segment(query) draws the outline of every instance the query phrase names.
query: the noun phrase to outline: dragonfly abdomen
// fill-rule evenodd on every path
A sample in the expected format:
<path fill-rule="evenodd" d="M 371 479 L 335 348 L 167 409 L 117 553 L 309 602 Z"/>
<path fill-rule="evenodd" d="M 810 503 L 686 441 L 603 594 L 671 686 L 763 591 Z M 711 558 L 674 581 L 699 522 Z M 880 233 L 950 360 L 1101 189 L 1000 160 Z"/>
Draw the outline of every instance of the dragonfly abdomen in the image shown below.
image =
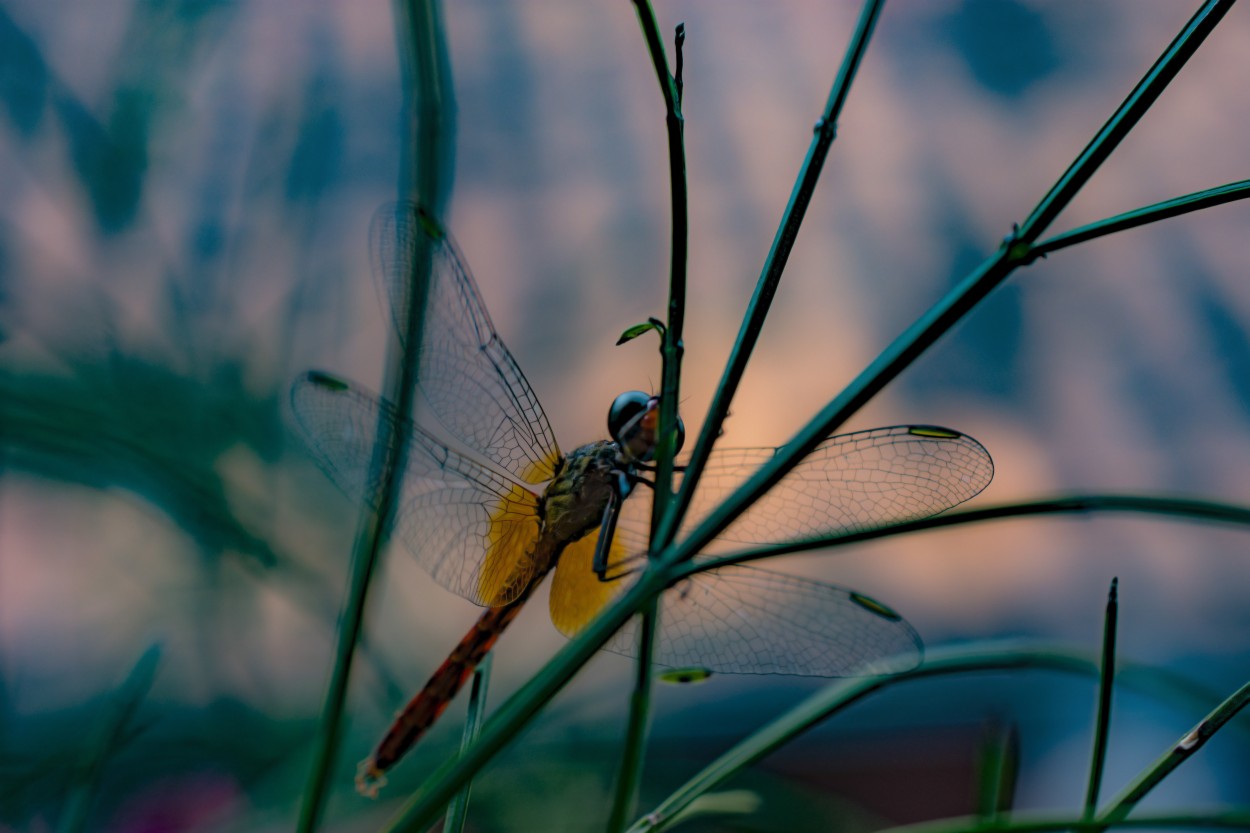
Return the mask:
<path fill-rule="evenodd" d="M 399 713 L 384 737 L 372 754 L 359 765 L 356 780 L 357 792 L 374 798 L 385 783 L 384 773 L 396 763 L 438 719 L 524 605 L 534 590 L 554 564 L 554 556 L 530 582 L 517 598 L 505 605 L 487 609 L 430 678 L 422 689 Z M 557 556 L 562 546 L 555 546 Z"/>

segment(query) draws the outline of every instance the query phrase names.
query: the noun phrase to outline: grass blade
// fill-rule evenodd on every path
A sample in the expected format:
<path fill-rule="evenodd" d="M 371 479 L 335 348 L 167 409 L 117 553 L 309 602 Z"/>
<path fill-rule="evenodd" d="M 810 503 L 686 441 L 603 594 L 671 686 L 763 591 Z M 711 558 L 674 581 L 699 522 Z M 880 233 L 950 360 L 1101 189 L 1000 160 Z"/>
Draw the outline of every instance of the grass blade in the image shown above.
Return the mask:
<path fill-rule="evenodd" d="M 1247 683 L 1231 695 L 1165 752 L 1114 799 L 1096 819 L 1099 826 L 1115 824 L 1124 820 L 1139 803 L 1173 771 L 1194 754 L 1238 713 L 1250 703 L 1250 683 Z"/>
<path fill-rule="evenodd" d="M 1104 771 L 1112 701 L 1113 681 L 1115 673 L 1115 658 L 1118 612 L 1118 578 L 1112 578 L 1106 606 L 1097 707 L 1090 772 L 1084 806 L 1084 811 L 1087 817 L 1093 816 L 1097 803 Z"/>
<path fill-rule="evenodd" d="M 97 793 L 109 759 L 125 742 L 135 715 L 151 688 L 160 662 L 162 650 L 160 644 L 154 644 L 143 653 L 115 694 L 112 712 L 106 720 L 97 725 L 96 731 L 85 747 L 81 762 L 73 774 L 76 786 L 67 799 L 58 828 L 61 833 L 79 833 L 88 829 L 92 803 Z"/>
<path fill-rule="evenodd" d="M 461 748 L 462 753 L 476 740 L 484 717 L 493 653 L 487 654 L 475 669 L 469 697 Z M 456 795 L 449 807 L 447 816 L 444 822 L 443 833 L 461 833 L 465 824 L 472 785 L 472 781 L 468 781 Z"/>

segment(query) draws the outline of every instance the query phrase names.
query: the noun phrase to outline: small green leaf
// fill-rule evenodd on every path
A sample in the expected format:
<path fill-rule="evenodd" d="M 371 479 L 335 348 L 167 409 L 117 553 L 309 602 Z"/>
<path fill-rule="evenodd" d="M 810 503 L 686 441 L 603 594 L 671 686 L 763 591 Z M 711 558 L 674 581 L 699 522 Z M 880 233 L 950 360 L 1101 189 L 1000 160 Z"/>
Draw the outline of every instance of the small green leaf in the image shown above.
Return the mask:
<path fill-rule="evenodd" d="M 661 682 L 673 684 L 691 684 L 705 681 L 714 673 L 709 669 L 702 667 L 684 667 L 665 670 L 657 675 L 657 679 Z"/>
<path fill-rule="evenodd" d="M 627 342 L 631 341 L 648 332 L 654 330 L 663 335 L 663 325 L 656 319 L 652 318 L 645 322 L 634 325 L 626 329 L 621 335 L 616 343 L 618 346 Z"/>
<path fill-rule="evenodd" d="M 936 426 L 912 426 L 908 428 L 908 433 L 914 436 L 930 438 L 949 439 L 957 439 L 963 436 L 959 433 L 951 430 Z"/>
<path fill-rule="evenodd" d="M 437 219 L 423 207 L 417 209 L 417 218 L 423 230 L 432 240 L 439 241 L 443 239 L 446 233 Z"/>
<path fill-rule="evenodd" d="M 343 392 L 350 388 L 347 383 L 328 374 L 318 371 L 310 371 L 307 377 L 310 382 L 333 392 Z"/>
<path fill-rule="evenodd" d="M 850 600 L 861 607 L 870 612 L 891 621 L 900 621 L 902 617 L 890 607 L 879 601 L 861 593 L 855 592 L 850 592 Z"/>

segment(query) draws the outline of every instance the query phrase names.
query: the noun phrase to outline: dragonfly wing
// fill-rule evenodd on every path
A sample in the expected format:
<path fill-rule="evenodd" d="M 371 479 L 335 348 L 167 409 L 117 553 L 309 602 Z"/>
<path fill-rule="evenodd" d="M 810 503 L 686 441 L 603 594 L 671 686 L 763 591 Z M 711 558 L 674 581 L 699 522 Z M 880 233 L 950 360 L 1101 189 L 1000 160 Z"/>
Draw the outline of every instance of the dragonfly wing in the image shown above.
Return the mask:
<path fill-rule="evenodd" d="M 887 605 L 848 589 L 746 565 L 734 565 L 689 576 L 664 593 L 660 615 L 660 626 L 655 663 L 671 667 L 695 666 L 722 673 L 807 675 L 832 677 L 895 673 L 917 666 L 922 656 L 922 642 L 913 628 Z M 636 617 L 606 646 L 608 650 L 632 656 L 637 654 L 637 621 Z"/>
<path fill-rule="evenodd" d="M 410 305 L 414 264 L 427 251 L 433 262 L 419 359 L 418 384 L 435 418 L 445 429 L 471 449 L 528 483 L 541 483 L 551 479 L 561 455 L 546 416 L 526 378 L 494 328 L 478 288 L 452 238 L 433 217 L 413 203 L 400 203 L 379 209 L 371 228 L 374 274 L 388 302 L 399 333 L 407 333 L 406 318 Z"/>
<path fill-rule="evenodd" d="M 533 558 L 540 528 L 536 494 L 454 452 L 410 421 L 406 428 L 408 447 L 407 466 L 396 503 L 394 530 L 420 564 L 440 585 L 479 605 L 495 606 L 512 601 L 533 578 L 537 568 Z M 372 461 L 380 424 L 388 437 L 394 437 L 396 416 L 392 406 L 357 387 L 319 372 L 310 372 L 296 381 L 290 394 L 297 425 L 320 466 L 349 497 L 376 506 L 379 485 Z"/>
<path fill-rule="evenodd" d="M 994 473 L 990 456 L 975 439 L 948 429 L 929 426 L 895 426 L 829 437 L 728 527 L 717 540 L 741 544 L 764 544 L 869 529 L 932 516 L 972 498 L 988 485 Z M 776 453 L 776 449 L 714 449 L 695 494 L 682 532 L 688 532 Z"/>

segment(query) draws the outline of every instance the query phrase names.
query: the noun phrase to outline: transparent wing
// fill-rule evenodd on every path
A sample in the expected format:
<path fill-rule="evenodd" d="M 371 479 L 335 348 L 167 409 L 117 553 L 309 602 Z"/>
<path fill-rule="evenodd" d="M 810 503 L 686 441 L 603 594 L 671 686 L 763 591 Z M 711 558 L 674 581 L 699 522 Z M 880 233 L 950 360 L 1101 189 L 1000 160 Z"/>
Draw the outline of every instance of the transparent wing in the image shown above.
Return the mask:
<path fill-rule="evenodd" d="M 917 666 L 922 654 L 922 642 L 912 627 L 888 606 L 849 589 L 745 565 L 737 565 L 692 575 L 663 594 L 655 663 L 671 667 L 696 666 L 723 673 L 808 675 L 829 677 L 895 673 Z M 605 648 L 618 653 L 636 656 L 638 618 L 633 619 Z"/>
<path fill-rule="evenodd" d="M 988 453 L 976 440 L 954 431 L 933 426 L 894 426 L 833 436 L 823 442 L 776 485 L 717 537 L 720 544 L 768 544 L 839 533 L 848 533 L 932 516 L 972 498 L 990 484 L 994 466 Z M 680 534 L 688 533 L 778 450 L 770 448 L 714 449 L 698 485 Z M 625 500 L 619 523 L 636 534 L 649 528 L 650 496 L 642 489 L 640 499 Z"/>
<path fill-rule="evenodd" d="M 513 600 L 533 578 L 537 569 L 533 557 L 540 530 L 537 498 L 532 492 L 452 451 L 411 422 L 406 427 L 409 446 L 407 468 L 399 488 L 393 532 L 440 585 L 477 604 L 493 607 Z M 394 436 L 395 412 L 390 404 L 348 383 L 318 372 L 310 372 L 299 378 L 292 387 L 291 402 L 298 429 L 318 463 L 349 498 L 376 505 L 379 484 L 372 466 L 379 423 L 390 437 Z"/>
<path fill-rule="evenodd" d="M 910 626 L 886 606 L 852 590 L 744 565 L 698 573 L 664 594 L 658 662 L 673 667 L 691 665 L 732 673 L 779 673 L 827 676 L 894 672 L 914 666 L 920 659 L 920 640 Z M 929 426 L 898 426 L 834 436 L 822 443 L 769 492 L 726 529 L 713 545 L 765 544 L 878 527 L 937 514 L 975 496 L 992 480 L 993 464 L 985 449 L 971 438 L 948 429 Z M 590 568 L 593 541 L 588 549 L 573 549 L 562 556 L 555 578 L 567 588 L 551 597 L 553 623 L 566 634 L 575 633 L 628 584 L 628 580 L 601 583 Z M 715 449 L 700 483 L 682 532 L 688 532 L 775 453 L 777 449 Z M 628 569 L 639 563 L 649 528 L 651 493 L 641 487 L 623 502 L 611 561 Z M 632 627 L 620 631 L 608 649 L 632 655 L 637 637 Z"/>
<path fill-rule="evenodd" d="M 434 416 L 447 431 L 470 448 L 527 483 L 540 483 L 552 479 L 560 453 L 547 419 L 528 381 L 494 328 L 479 291 L 450 235 L 431 216 L 412 203 L 398 203 L 378 210 L 371 229 L 374 274 L 388 302 L 399 334 L 407 333 L 406 318 L 410 305 L 413 266 L 427 252 L 433 263 L 418 368 L 418 384 Z"/>

